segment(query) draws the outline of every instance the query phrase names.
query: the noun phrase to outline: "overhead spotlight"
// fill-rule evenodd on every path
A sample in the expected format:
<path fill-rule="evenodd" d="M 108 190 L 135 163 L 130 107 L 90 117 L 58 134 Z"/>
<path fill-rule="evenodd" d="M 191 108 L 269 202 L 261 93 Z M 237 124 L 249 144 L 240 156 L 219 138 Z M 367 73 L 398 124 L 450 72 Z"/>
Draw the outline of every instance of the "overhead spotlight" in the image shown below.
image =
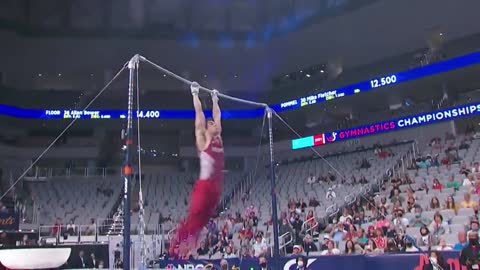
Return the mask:
<path fill-rule="evenodd" d="M 43 76 L 40 72 L 38 75 L 38 77 L 42 77 Z"/>
<path fill-rule="evenodd" d="M 306 77 L 310 78 L 312 76 L 310 74 L 306 74 Z"/>
<path fill-rule="evenodd" d="M 61 77 L 63 75 L 60 73 L 59 72 L 58 77 Z"/>
<path fill-rule="evenodd" d="M 443 33 L 441 32 L 438 34 L 441 36 L 443 36 Z"/>
<path fill-rule="evenodd" d="M 207 74 L 204 74 L 204 78 L 207 78 Z"/>
<path fill-rule="evenodd" d="M 289 77 L 289 74 L 286 74 L 285 77 Z"/>
<path fill-rule="evenodd" d="M 166 77 L 168 75 L 164 74 L 163 73 L 163 77 Z"/>
<path fill-rule="evenodd" d="M 303 73 L 303 70 L 300 70 L 300 73 Z"/>
<path fill-rule="evenodd" d="M 322 73 L 324 73 L 324 70 L 322 69 L 319 71 Z"/>

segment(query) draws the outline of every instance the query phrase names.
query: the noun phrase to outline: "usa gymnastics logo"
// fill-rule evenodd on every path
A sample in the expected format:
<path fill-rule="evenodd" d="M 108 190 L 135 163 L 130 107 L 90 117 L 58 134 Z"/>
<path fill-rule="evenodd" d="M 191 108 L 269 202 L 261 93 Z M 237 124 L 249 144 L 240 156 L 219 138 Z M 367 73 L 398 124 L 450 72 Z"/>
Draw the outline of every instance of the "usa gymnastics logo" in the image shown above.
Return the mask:
<path fill-rule="evenodd" d="M 337 132 L 332 132 L 330 136 L 327 137 L 327 141 L 330 143 L 335 142 L 337 137 Z"/>

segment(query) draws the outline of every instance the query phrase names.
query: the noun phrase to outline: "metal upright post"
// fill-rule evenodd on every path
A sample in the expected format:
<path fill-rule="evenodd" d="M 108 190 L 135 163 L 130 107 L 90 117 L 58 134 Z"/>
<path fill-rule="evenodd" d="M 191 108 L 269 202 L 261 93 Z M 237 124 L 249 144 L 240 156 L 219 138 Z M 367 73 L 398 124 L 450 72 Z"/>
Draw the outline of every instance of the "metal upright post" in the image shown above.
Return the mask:
<path fill-rule="evenodd" d="M 269 128 L 269 142 L 270 164 L 271 191 L 272 210 L 273 228 L 274 239 L 273 254 L 273 261 L 274 265 L 273 265 L 272 269 L 277 269 L 276 265 L 279 257 L 279 234 L 277 206 L 276 187 L 275 162 L 274 158 L 273 143 L 272 111 L 270 108 L 266 108 Z"/>
<path fill-rule="evenodd" d="M 133 141 L 133 115 L 133 106 L 134 90 L 135 72 L 138 67 L 139 61 L 139 56 L 135 55 L 128 63 L 129 73 L 128 99 L 127 120 L 127 124 L 126 131 L 124 135 L 125 143 L 124 167 L 123 169 L 124 191 L 124 196 L 123 201 L 124 205 L 123 214 L 124 225 L 123 230 L 123 270 L 130 270 L 130 248 L 131 244 L 130 233 L 130 202 L 132 174 L 132 167 L 133 155 L 132 151 Z"/>

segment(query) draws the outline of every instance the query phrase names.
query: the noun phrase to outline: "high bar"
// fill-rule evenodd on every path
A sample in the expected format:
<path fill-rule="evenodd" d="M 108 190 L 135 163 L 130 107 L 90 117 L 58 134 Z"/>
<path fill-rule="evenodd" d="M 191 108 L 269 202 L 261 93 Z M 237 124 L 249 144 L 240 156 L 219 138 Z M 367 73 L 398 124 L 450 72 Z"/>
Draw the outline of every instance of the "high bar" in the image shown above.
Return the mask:
<path fill-rule="evenodd" d="M 141 55 L 139 59 L 147 63 L 148 63 L 157 69 L 161 71 L 167 75 L 172 77 L 186 84 L 191 85 L 192 83 L 193 82 L 167 69 L 162 67 L 146 58 L 142 56 Z M 220 97 L 231 100 L 236 102 L 248 104 L 254 106 L 263 107 L 267 108 L 268 104 L 264 103 L 260 103 L 247 100 L 234 97 L 224 94 L 219 92 L 218 95 Z M 200 89 L 201 89 L 210 93 L 214 92 L 213 91 L 213 90 L 200 85 Z"/>

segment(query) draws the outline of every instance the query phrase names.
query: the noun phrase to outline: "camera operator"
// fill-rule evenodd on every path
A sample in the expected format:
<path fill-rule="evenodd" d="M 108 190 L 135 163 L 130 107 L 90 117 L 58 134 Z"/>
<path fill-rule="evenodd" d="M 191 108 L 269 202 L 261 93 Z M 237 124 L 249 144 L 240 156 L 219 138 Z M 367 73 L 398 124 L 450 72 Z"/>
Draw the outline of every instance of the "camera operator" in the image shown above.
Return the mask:
<path fill-rule="evenodd" d="M 467 270 L 479 270 L 480 245 L 478 241 L 478 232 L 474 231 L 470 231 L 468 234 L 468 245 L 463 248 L 460 257 L 460 262 L 462 265 L 467 267 Z"/>

